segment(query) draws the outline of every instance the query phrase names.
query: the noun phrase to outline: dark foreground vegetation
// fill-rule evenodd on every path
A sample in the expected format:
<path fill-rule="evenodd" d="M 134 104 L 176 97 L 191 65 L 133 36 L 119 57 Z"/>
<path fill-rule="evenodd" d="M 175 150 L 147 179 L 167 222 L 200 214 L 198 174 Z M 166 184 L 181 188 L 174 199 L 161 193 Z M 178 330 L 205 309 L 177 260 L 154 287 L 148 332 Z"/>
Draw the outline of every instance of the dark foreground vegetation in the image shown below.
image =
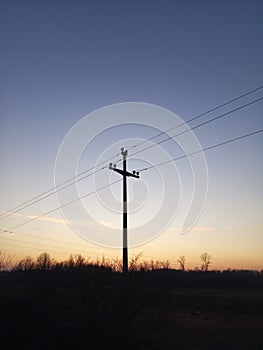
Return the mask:
<path fill-rule="evenodd" d="M 0 272 L 0 345 L 2 349 L 51 349 L 139 349 L 161 349 L 263 349 L 263 338 L 262 334 L 263 324 L 263 274 L 255 271 L 226 271 L 222 272 L 210 271 L 184 271 L 165 269 L 154 269 L 147 271 L 134 271 L 125 276 L 104 264 L 87 264 L 79 265 L 59 264 L 52 266 L 20 265 L 10 272 Z"/>

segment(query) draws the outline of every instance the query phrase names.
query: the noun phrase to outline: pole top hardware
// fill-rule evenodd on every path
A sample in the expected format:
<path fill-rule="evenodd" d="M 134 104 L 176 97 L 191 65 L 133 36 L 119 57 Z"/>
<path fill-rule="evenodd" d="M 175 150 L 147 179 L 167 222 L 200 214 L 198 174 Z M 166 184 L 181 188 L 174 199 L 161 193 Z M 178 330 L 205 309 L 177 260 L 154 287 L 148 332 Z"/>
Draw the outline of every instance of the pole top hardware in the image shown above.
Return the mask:
<path fill-rule="evenodd" d="M 121 148 L 121 153 L 125 158 L 128 154 L 128 150 L 126 150 L 123 148 Z"/>

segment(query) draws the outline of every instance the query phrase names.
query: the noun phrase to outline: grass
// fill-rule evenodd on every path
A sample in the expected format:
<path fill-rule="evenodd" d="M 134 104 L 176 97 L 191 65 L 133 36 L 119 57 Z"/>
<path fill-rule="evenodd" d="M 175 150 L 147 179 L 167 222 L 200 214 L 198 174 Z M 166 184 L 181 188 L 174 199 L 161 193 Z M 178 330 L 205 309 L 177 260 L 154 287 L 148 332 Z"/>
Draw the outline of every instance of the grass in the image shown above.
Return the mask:
<path fill-rule="evenodd" d="M 0 305 L 1 315 L 0 328 L 2 349 L 32 350 L 37 349 L 112 349 L 167 350 L 180 348 L 187 349 L 263 349 L 262 331 L 263 327 L 263 296 L 261 288 L 228 288 L 225 284 L 223 288 L 207 286 L 209 279 L 204 279 L 204 274 L 195 275 L 195 282 L 188 288 L 181 287 L 176 283 L 178 274 L 161 271 L 157 273 L 145 272 L 136 272 L 125 278 L 118 273 L 98 269 L 88 273 L 87 271 L 70 271 L 66 272 L 43 271 L 17 272 L 5 274 L 0 280 Z M 185 273 L 186 278 L 191 278 L 191 274 Z"/>

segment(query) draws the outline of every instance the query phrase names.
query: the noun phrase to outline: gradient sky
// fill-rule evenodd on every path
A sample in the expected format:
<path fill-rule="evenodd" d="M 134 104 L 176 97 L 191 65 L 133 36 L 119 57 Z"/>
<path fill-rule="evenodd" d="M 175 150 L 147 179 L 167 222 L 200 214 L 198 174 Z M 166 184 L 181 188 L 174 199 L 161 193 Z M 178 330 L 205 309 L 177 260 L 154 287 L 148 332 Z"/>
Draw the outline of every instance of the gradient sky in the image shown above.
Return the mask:
<path fill-rule="evenodd" d="M 53 186 L 54 166 L 58 149 L 65 135 L 73 125 L 86 115 L 97 109 L 111 104 L 130 101 L 146 102 L 169 109 L 185 121 L 194 116 L 261 85 L 263 80 L 262 15 L 263 6 L 262 1 L 117 1 L 65 1 L 1 0 L 0 5 L 0 39 L 1 45 L 0 68 L 0 116 L 1 120 L 0 139 L 1 192 L 0 209 L 3 212 Z M 248 268 L 263 269 L 262 175 L 262 134 L 211 151 L 206 154 L 209 172 L 209 190 L 205 209 L 194 229 L 185 236 L 180 235 L 175 222 L 159 239 L 131 251 L 135 254 L 143 250 L 145 258 L 168 259 L 175 264 L 178 256 L 185 255 L 189 269 L 200 264 L 200 253 L 207 252 L 211 255 L 214 268 Z M 9 251 L 19 257 L 28 254 L 34 255 L 46 250 L 58 259 L 67 257 L 70 253 L 82 252 L 92 257 L 121 255 L 119 251 L 104 249 L 87 243 L 77 236 L 64 222 L 61 213 L 57 212 L 43 220 L 39 220 L 19 228 L 17 232 L 66 242 L 62 243 L 8 233 L 0 235 L 1 248 Z M 236 113 L 230 118 L 226 118 L 196 130 L 196 136 L 203 147 L 262 128 L 262 116 L 263 104 L 259 103 Z M 50 198 L 0 222 L 0 228 L 5 229 L 23 221 L 26 216 L 38 215 L 57 206 L 56 198 Z M 262 91 L 219 111 L 223 112 L 263 95 Z M 141 129 L 139 137 L 149 137 L 148 133 Z M 144 180 L 150 181 L 150 172 Z M 76 246 L 67 243 L 72 241 Z"/>

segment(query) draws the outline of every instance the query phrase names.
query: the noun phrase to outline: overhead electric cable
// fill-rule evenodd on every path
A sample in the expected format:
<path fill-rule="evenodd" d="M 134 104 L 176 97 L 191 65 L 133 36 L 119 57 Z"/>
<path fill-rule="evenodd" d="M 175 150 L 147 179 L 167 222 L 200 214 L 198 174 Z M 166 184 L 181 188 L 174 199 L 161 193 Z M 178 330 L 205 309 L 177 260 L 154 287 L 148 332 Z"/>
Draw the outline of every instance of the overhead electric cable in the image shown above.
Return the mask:
<path fill-rule="evenodd" d="M 5 213 L 0 216 L 0 220 L 1 220 L 14 214 L 52 195 L 59 191 L 64 189 L 74 184 L 75 182 L 80 181 L 92 175 L 96 172 L 103 170 L 106 166 L 81 178 L 82 179 L 77 180 L 79 177 L 94 169 L 99 166 L 103 165 L 107 162 L 112 161 L 112 157 L 80 173 L 73 177 L 68 179 L 57 185 L 47 190 L 16 206 L 10 209 Z M 222 104 L 198 115 L 184 122 L 162 132 L 155 135 L 150 138 L 130 147 L 134 148 L 172 130 L 177 128 L 210 113 L 236 101 L 253 93 L 262 89 L 263 85 L 258 87 L 245 93 Z M 210 122 L 209 120 L 191 128 L 194 129 L 220 118 L 259 101 L 263 99 L 261 98 L 236 108 L 219 116 L 214 118 Z M 180 135 L 182 134 L 180 133 L 164 140 L 162 140 L 139 151 L 132 153 L 130 156 L 137 154 L 157 145 L 167 141 L 173 137 Z M 62 188 L 59 187 L 75 179 L 75 180 L 66 186 Z M 190 131 L 187 130 L 181 133 L 183 133 Z M 117 162 L 121 161 L 121 159 L 118 159 Z"/>
<path fill-rule="evenodd" d="M 129 155 L 129 157 L 133 156 L 137 154 L 147 150 L 172 139 L 175 137 L 180 136 L 186 133 L 217 120 L 229 115 L 235 112 L 247 107 L 260 101 L 263 100 L 263 97 L 261 97 L 243 105 L 231 110 L 213 118 L 199 124 L 188 129 L 178 133 L 172 136 L 167 137 L 167 138 L 156 143 L 152 144 L 147 147 L 143 149 L 133 153 Z"/>
<path fill-rule="evenodd" d="M 96 193 L 121 181 L 122 181 L 121 179 L 116 181 L 115 181 L 110 184 L 104 186 L 99 188 L 100 189 L 95 190 L 77 198 L 71 201 L 66 203 L 63 205 L 49 211 L 45 212 L 45 213 L 21 223 L 6 230 L 7 231 L 11 231 L 26 224 L 42 218 L 43 217 L 52 213 L 60 209 L 76 202 L 91 195 Z"/>
<path fill-rule="evenodd" d="M 97 247 L 86 247 L 82 244 L 72 243 L 74 242 L 68 242 L 60 240 L 45 237 L 37 236 L 32 234 L 28 234 L 19 232 L 9 231 L 2 229 L 0 229 L 1 233 L 9 233 L 25 237 L 36 238 L 36 239 L 45 240 L 58 243 L 67 244 L 71 245 L 72 246 L 76 246 L 84 248 L 93 249 L 100 249 L 101 251 L 101 248 Z M 1 239 L 4 239 L 5 237 L 0 236 Z"/>
<path fill-rule="evenodd" d="M 47 194 L 40 198 L 19 208 L 11 212 L 9 212 L 5 215 L 1 217 L 0 216 L 0 220 L 1 220 L 14 214 L 39 202 L 62 190 L 63 190 L 71 186 L 77 182 L 81 181 L 98 172 L 99 172 L 107 167 L 108 166 L 103 166 L 105 167 L 100 168 L 95 171 L 84 176 L 79 179 L 72 182 L 60 188 L 55 190 L 52 192 Z"/>
<path fill-rule="evenodd" d="M 149 167 L 144 168 L 137 170 L 140 172 L 141 172 L 164 165 L 171 162 L 180 160 L 181 159 L 186 158 L 193 155 L 203 152 L 205 152 L 211 149 L 223 146 L 232 142 L 237 141 L 241 139 L 246 138 L 253 135 L 263 132 L 263 129 L 262 129 L 246 134 L 242 135 L 238 137 L 227 140 L 214 145 L 209 146 L 200 150 L 184 155 L 174 158 L 164 162 L 149 166 Z"/>
<path fill-rule="evenodd" d="M 102 170 L 108 166 L 105 166 L 77 180 L 77 178 L 86 173 L 107 162 L 112 161 L 112 157 L 92 167 L 69 179 L 64 181 L 58 185 L 51 188 L 45 191 L 18 205 L 8 210 L 8 212 L 1 215 L 0 216 L 0 220 L 1 220 L 12 215 L 17 212 L 30 206 L 56 193 L 57 192 L 70 186 L 77 182 L 82 180 Z M 74 180 L 75 179 L 76 180 L 72 182 L 64 187 L 60 189 L 57 189 L 70 181 Z M 121 161 L 121 159 L 118 159 L 117 162 Z M 48 193 L 52 191 L 54 191 L 52 193 Z"/>
<path fill-rule="evenodd" d="M 242 135 L 238 137 L 234 138 L 215 144 L 194 152 L 174 158 L 164 162 L 149 166 L 149 167 L 144 168 L 137 170 L 141 172 L 154 168 L 158 167 L 173 161 L 177 161 L 184 158 L 203 152 L 205 152 L 211 149 L 217 148 L 222 146 L 251 136 L 263 132 L 263 129 L 260 129 L 253 132 Z M 112 185 L 122 181 L 122 179 L 120 179 L 113 182 L 98 189 L 88 193 L 61 206 L 44 213 L 44 214 L 38 216 L 21 223 L 17 225 L 2 231 L 11 231 L 28 223 L 32 222 L 41 218 L 49 214 L 80 200 L 98 192 Z"/>
<path fill-rule="evenodd" d="M 262 85 L 258 87 L 245 93 L 234 98 L 224 103 L 212 108 L 207 111 L 197 115 L 186 121 L 176 125 L 151 137 L 146 140 L 144 140 L 140 142 L 135 145 L 131 146 L 128 147 L 130 148 L 134 148 L 139 146 L 143 144 L 168 132 L 193 121 L 202 117 L 223 107 L 249 95 L 253 93 L 262 89 L 263 89 L 263 85 Z"/>

